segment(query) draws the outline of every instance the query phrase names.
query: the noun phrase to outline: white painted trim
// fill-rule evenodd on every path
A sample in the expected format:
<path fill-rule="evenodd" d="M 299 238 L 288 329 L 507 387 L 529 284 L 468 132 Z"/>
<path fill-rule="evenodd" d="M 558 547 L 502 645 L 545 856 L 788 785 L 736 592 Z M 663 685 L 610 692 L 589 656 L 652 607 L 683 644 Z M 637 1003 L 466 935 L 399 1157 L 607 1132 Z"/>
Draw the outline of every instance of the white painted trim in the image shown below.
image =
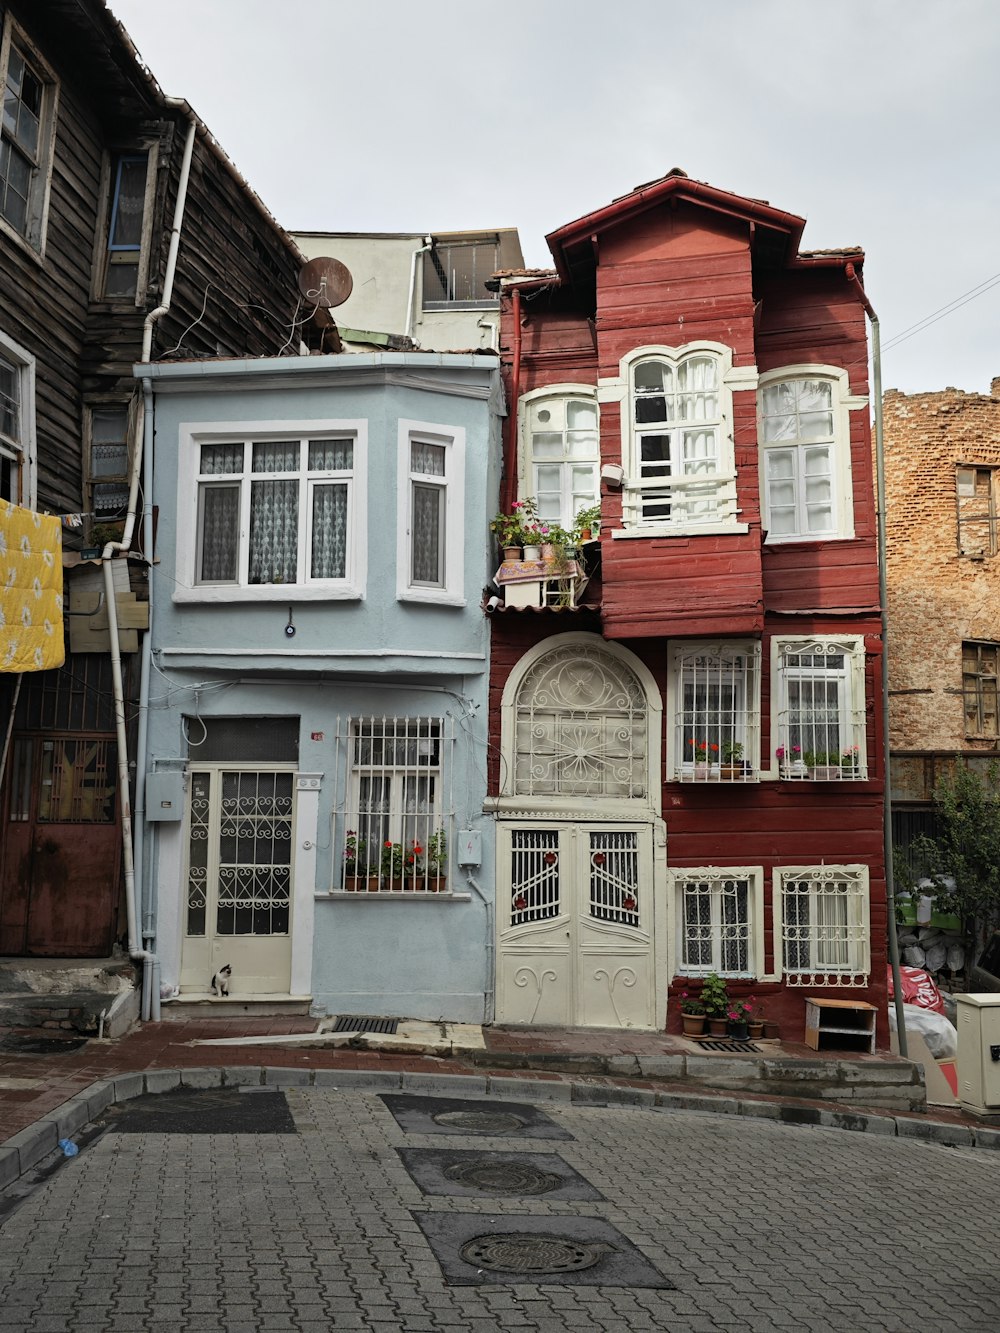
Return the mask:
<path fill-rule="evenodd" d="M 290 993 L 308 995 L 312 990 L 312 956 L 313 952 L 319 798 L 324 774 L 298 772 L 295 779 L 296 797 L 293 833 L 291 933 Z"/>
<path fill-rule="evenodd" d="M 229 656 L 241 658 L 259 656 L 279 656 L 307 658 L 321 657 L 342 658 L 386 658 L 401 657 L 422 659 L 426 658 L 482 662 L 486 660 L 485 654 L 428 651 L 401 649 L 302 649 L 280 648 L 211 648 L 189 647 L 182 648 L 165 646 L 156 650 L 166 656 L 204 657 Z"/>
<path fill-rule="evenodd" d="M 37 211 L 37 245 L 0 216 L 0 231 L 5 234 L 38 263 L 44 261 L 60 91 L 60 82 L 54 70 L 25 30 L 16 22 L 8 9 L 0 42 L 0 88 L 5 87 L 10 47 L 16 36 L 17 45 L 25 50 L 43 78 L 43 98 L 40 122 L 40 139 L 37 156 L 44 174 L 40 200 L 34 189 L 35 180 L 29 188 L 29 220 Z"/>
<path fill-rule="evenodd" d="M 0 330 L 0 352 L 6 352 L 8 359 L 16 363 L 19 385 L 19 408 L 22 436 L 19 445 L 23 458 L 23 488 L 19 486 L 18 506 L 34 510 L 37 500 L 37 438 L 35 396 L 36 359 L 34 355 Z"/>
<path fill-rule="evenodd" d="M 749 530 L 749 525 L 743 523 L 714 525 L 678 525 L 674 527 L 651 525 L 634 528 L 611 530 L 612 540 L 627 540 L 639 538 L 677 539 L 695 536 L 713 536 L 746 534 Z"/>
<path fill-rule="evenodd" d="M 368 419 L 296 419 L 288 420 L 256 420 L 217 422 L 187 422 L 180 424 L 177 469 L 177 516 L 175 585 L 171 599 L 176 602 L 305 601 L 364 599 L 367 576 Z M 289 584 L 196 584 L 198 517 L 197 450 L 204 444 L 262 442 L 292 437 L 300 440 L 320 438 L 331 435 L 351 436 L 354 442 L 346 576 L 343 580 Z M 241 532 L 241 544 L 248 539 L 248 533 Z"/>
<path fill-rule="evenodd" d="M 756 691 L 756 697 L 745 700 L 746 758 L 753 766 L 754 773 L 759 774 L 761 768 L 760 741 L 762 731 L 761 704 L 762 647 L 760 639 L 742 637 L 717 639 L 672 639 L 668 641 L 667 711 L 668 763 L 666 778 L 668 782 L 684 781 L 680 776 L 681 765 L 676 749 L 680 733 L 677 725 L 678 711 L 683 705 L 683 697 L 678 676 L 680 657 L 696 653 L 708 655 L 714 653 L 739 653 L 755 659 L 750 684 Z"/>
<path fill-rule="evenodd" d="M 854 509 L 849 412 L 859 410 L 868 404 L 868 397 L 851 395 L 847 369 L 825 364 L 796 363 L 765 372 L 759 376 L 757 407 L 760 505 L 762 524 L 767 534 L 765 545 L 769 545 L 849 539 L 855 536 Z M 774 535 L 769 530 L 766 450 L 799 447 L 782 441 L 763 442 L 763 391 L 772 384 L 786 380 L 805 378 L 828 380 L 835 386 L 832 393 L 833 429 L 833 464 L 835 529 L 829 533 L 803 533 Z"/>
<path fill-rule="evenodd" d="M 397 439 L 397 557 L 396 561 L 397 599 L 410 602 L 464 606 L 465 542 L 465 464 L 466 432 L 464 428 L 400 418 L 398 422 Z M 445 448 L 445 486 L 444 583 L 440 588 L 412 583 L 412 493 L 410 461 L 410 445 L 415 439 Z"/>
<path fill-rule="evenodd" d="M 670 919 L 674 924 L 671 975 L 698 978 L 707 976 L 714 968 L 686 970 L 683 965 L 683 895 L 678 887 L 681 882 L 701 877 L 710 881 L 725 878 L 744 878 L 750 880 L 749 929 L 750 958 L 751 970 L 744 974 L 722 974 L 735 980 L 741 977 L 761 981 L 776 979 L 772 973 L 768 973 L 765 966 L 765 947 L 764 870 L 762 865 L 745 866 L 667 867 Z"/>

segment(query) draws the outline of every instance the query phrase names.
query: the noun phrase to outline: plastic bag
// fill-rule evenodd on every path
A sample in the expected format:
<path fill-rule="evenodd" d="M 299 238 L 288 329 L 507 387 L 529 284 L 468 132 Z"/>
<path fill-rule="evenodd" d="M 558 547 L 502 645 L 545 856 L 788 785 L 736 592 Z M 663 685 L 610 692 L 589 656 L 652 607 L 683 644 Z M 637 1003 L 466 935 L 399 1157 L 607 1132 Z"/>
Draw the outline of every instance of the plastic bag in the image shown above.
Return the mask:
<path fill-rule="evenodd" d="M 907 1032 L 915 1032 L 921 1035 L 934 1059 L 948 1059 L 957 1057 L 957 1031 L 943 1014 L 918 1006 L 904 1003 L 903 1008 L 905 1025 Z M 891 1003 L 888 1008 L 890 1031 L 897 1031 L 895 1006 Z"/>
<path fill-rule="evenodd" d="M 904 1004 L 911 1004 L 943 1014 L 944 1006 L 940 990 L 926 971 L 913 967 L 900 967 Z M 892 970 L 890 965 L 887 969 L 888 996 L 890 1003 L 893 999 L 894 991 Z"/>

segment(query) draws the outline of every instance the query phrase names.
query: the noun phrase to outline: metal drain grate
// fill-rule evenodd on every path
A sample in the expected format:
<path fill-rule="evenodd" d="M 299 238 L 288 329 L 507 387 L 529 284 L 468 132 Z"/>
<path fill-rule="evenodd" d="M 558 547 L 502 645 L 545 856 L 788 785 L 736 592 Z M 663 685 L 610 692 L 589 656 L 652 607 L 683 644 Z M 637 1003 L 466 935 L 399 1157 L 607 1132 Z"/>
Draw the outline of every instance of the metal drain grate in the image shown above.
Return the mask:
<path fill-rule="evenodd" d="M 399 1019 L 374 1016 L 339 1015 L 332 1031 L 339 1032 L 397 1034 Z"/>
<path fill-rule="evenodd" d="M 701 1050 L 714 1051 L 718 1052 L 759 1053 L 759 1048 L 749 1041 L 744 1041 L 720 1039 L 702 1039 L 697 1043 Z"/>

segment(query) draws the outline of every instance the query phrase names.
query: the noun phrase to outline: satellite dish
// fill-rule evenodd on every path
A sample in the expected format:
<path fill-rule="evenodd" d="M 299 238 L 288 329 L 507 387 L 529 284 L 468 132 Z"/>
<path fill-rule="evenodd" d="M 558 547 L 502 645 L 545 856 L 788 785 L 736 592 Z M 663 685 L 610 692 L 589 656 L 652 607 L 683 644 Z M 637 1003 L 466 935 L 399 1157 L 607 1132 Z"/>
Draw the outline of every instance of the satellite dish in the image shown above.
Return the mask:
<path fill-rule="evenodd" d="M 326 309 L 341 305 L 351 294 L 353 287 L 352 275 L 345 265 L 335 258 L 317 257 L 305 264 L 298 275 L 298 288 L 302 296 L 309 302 Z"/>

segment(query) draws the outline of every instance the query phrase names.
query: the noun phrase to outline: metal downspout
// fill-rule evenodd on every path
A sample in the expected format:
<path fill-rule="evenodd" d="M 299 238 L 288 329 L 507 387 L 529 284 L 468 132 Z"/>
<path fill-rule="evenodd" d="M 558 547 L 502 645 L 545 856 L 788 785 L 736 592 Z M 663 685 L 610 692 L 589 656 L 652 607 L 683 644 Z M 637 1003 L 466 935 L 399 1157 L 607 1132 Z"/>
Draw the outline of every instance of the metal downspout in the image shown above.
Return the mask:
<path fill-rule="evenodd" d="M 116 552 L 128 552 L 134 532 L 139 483 L 146 433 L 152 431 L 152 422 L 143 411 L 142 432 L 138 432 L 130 473 L 128 511 L 121 541 L 107 543 L 102 552 L 102 566 L 108 617 L 116 728 L 118 781 L 121 812 L 129 957 L 144 964 L 142 1018 L 159 1017 L 159 963 L 156 955 L 142 946 L 139 930 L 139 917 L 133 848 L 133 827 L 129 785 L 127 738 L 119 635 L 113 576 L 113 559 Z M 149 361 L 154 323 L 169 310 L 196 131 L 196 120 L 192 117 L 189 124 L 178 184 L 161 304 L 145 317 L 141 361 Z M 151 550 L 145 552 L 146 561 L 151 560 Z"/>
<path fill-rule="evenodd" d="M 521 289 L 515 286 L 513 290 L 512 305 L 513 335 L 510 401 L 508 408 L 508 422 L 507 445 L 504 461 L 504 477 L 502 481 L 502 493 L 501 508 L 506 508 L 517 495 L 517 443 L 522 351 L 521 306 Z"/>
<path fill-rule="evenodd" d="M 888 641 L 886 507 L 880 335 L 878 318 L 852 265 L 848 263 L 845 272 L 870 320 L 872 331 L 874 414 L 876 458 L 878 556 L 882 646 L 881 663 L 882 723 L 882 745 L 884 760 L 883 832 L 887 911 L 887 930 L 894 991 L 894 1004 L 899 1052 L 903 1058 L 908 1058 L 896 917 L 896 904 L 893 855 L 891 800 Z"/>
<path fill-rule="evenodd" d="M 494 958 L 495 944 L 493 930 L 493 905 L 483 892 L 474 876 L 466 872 L 466 881 L 484 904 L 486 923 L 487 978 L 484 996 L 484 1014 L 483 1023 L 489 1025 L 494 1021 Z"/>
<path fill-rule="evenodd" d="M 136 891 L 141 907 L 141 932 L 143 949 L 152 952 L 155 936 L 156 906 L 155 887 L 151 879 L 146 884 L 146 850 L 147 828 L 145 820 L 148 735 L 148 721 L 154 605 L 151 587 L 148 605 L 149 622 L 142 640 L 136 756 L 136 780 L 134 868 Z M 150 582 L 152 578 L 153 533 L 152 500 L 155 424 L 152 384 L 146 379 L 142 384 L 144 404 L 143 424 L 144 430 L 142 469 L 143 486 L 142 538 Z M 149 986 L 143 1000 L 143 1014 L 156 1021 L 160 1018 L 159 961 L 153 953 L 155 960 L 149 968 Z"/>

